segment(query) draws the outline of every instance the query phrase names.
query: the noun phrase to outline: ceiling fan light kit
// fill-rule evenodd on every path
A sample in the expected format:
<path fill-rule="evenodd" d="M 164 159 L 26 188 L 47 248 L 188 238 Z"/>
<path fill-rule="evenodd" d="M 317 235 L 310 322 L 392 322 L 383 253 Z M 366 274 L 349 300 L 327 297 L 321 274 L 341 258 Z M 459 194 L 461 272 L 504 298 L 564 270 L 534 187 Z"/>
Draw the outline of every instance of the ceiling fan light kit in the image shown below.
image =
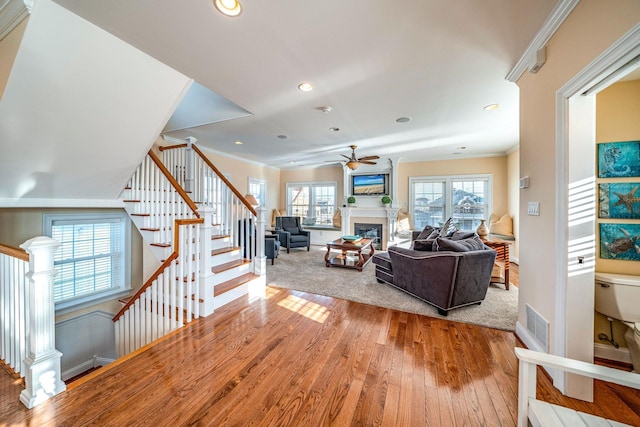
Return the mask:
<path fill-rule="evenodd" d="M 350 147 L 352 150 L 351 156 L 347 156 L 343 154 L 340 155 L 347 159 L 345 164 L 350 170 L 355 170 L 362 164 L 374 165 L 378 163 L 372 161 L 380 158 L 376 155 L 370 156 L 365 156 L 358 159 L 355 154 L 356 145 L 351 145 Z M 345 160 L 340 160 L 341 163 Z"/>
<path fill-rule="evenodd" d="M 242 13 L 242 8 L 238 0 L 213 0 L 214 5 L 219 12 L 227 16 L 234 17 L 238 16 Z"/>

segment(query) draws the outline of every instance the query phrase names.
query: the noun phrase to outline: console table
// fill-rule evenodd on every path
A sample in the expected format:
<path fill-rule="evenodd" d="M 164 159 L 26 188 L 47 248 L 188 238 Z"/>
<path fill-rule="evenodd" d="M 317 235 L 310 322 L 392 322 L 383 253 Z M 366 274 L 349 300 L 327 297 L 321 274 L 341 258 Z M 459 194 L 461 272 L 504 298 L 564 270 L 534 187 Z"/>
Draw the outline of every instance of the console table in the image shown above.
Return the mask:
<path fill-rule="evenodd" d="M 340 238 L 327 243 L 327 252 L 324 257 L 327 268 L 332 266 L 356 269 L 360 272 L 370 262 L 375 250 L 370 239 L 363 238 L 355 242 L 346 241 Z M 332 257 L 331 252 L 332 249 L 341 251 L 341 253 Z M 351 256 L 358 259 L 349 260 L 349 252 L 357 253 L 357 256 Z M 369 253 L 361 253 L 368 248 L 370 249 Z"/>
<path fill-rule="evenodd" d="M 489 238 L 482 239 L 485 245 L 493 249 L 497 252 L 496 261 L 504 261 L 504 282 L 506 290 L 509 290 L 509 261 L 510 257 L 509 252 L 509 246 L 512 242 L 493 237 L 487 237 Z"/>

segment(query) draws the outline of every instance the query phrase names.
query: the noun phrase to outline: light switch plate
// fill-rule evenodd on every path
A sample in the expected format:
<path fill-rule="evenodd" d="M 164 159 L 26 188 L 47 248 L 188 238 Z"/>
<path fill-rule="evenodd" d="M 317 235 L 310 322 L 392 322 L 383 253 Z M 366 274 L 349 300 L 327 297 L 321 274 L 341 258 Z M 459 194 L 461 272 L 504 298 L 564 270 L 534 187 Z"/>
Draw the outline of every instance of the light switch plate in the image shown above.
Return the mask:
<path fill-rule="evenodd" d="M 539 202 L 528 202 L 528 215 L 535 216 L 539 216 Z"/>

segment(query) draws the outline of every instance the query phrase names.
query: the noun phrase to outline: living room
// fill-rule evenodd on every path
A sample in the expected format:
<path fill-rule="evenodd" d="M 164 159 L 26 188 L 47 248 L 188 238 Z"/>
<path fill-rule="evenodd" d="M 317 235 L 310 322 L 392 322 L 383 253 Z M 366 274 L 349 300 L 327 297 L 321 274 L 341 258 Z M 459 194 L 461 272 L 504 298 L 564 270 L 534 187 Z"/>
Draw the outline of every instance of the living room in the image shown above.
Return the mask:
<path fill-rule="evenodd" d="M 523 327 L 522 333 L 526 333 L 526 305 L 531 306 L 549 322 L 552 337 L 549 348 L 551 352 L 583 357 L 598 339 L 592 332 L 574 331 L 583 320 L 580 313 L 587 310 L 578 304 L 573 305 L 567 289 L 555 285 L 561 282 L 569 283 L 569 289 L 573 290 L 572 276 L 565 273 L 567 239 L 558 231 L 568 229 L 562 206 L 564 182 L 559 178 L 575 164 L 559 153 L 555 111 L 559 111 L 556 98 L 557 91 L 636 25 L 639 16 L 638 5 L 630 1 L 616 1 L 614 6 L 584 0 L 578 4 L 561 31 L 548 40 L 546 62 L 538 74 L 526 73 L 516 76 L 520 92 L 520 141 L 500 156 L 487 157 L 410 161 L 409 157 L 398 162 L 398 192 L 392 203 L 399 209 L 410 212 L 412 203 L 409 179 L 414 177 L 480 174 L 491 174 L 493 180 L 491 213 L 513 215 L 516 239 L 511 252 L 521 264 L 520 296 L 518 321 Z M 244 159 L 237 155 L 224 155 L 212 148 L 207 154 L 243 194 L 249 193 L 249 179 L 265 182 L 267 221 L 272 210 L 287 208 L 287 183 L 333 182 L 337 188 L 336 201 L 339 207 L 346 202 L 344 171 L 341 166 L 309 168 L 279 168 Z M 25 205 L 24 199 L 13 203 L 7 198 L 0 213 L 0 235 L 2 242 L 16 246 L 42 231 L 42 214 L 55 211 L 79 209 L 82 201 L 66 207 L 44 199 L 38 201 L 39 205 Z M 606 134 L 593 138 L 598 142 L 637 140 L 637 128 L 611 125 Z M 136 251 L 131 277 L 138 283 L 148 274 L 142 261 L 144 250 L 138 236 L 132 236 L 132 245 Z M 613 260 L 608 264 L 623 265 L 627 274 L 637 274 L 635 263 Z M 529 202 L 540 202 L 540 216 L 524 215 Z M 383 154 L 375 147 L 359 146 L 358 156 Z M 333 149 L 333 155 L 348 154 L 348 143 Z M 157 132 L 141 152 L 154 143 L 164 144 Z M 522 177 L 530 177 L 530 188 L 519 189 Z M 556 331 L 571 330 L 567 337 L 559 337 Z M 323 237 L 319 229 L 314 242 L 321 244 Z M 19 139 L 11 138 L 11 147 L 19 145 Z M 106 184 L 112 189 L 117 187 L 110 178 Z M 105 206 L 95 206 L 84 209 L 103 210 Z M 108 209 L 119 209 L 112 200 Z M 585 277 L 584 282 L 593 284 L 593 278 Z M 600 326 L 608 332 L 609 327 L 607 322 Z M 604 26 L 602 16 L 610 18 Z M 42 181 L 47 182 L 46 176 L 39 175 Z M 587 151 L 596 155 L 591 146 Z"/>

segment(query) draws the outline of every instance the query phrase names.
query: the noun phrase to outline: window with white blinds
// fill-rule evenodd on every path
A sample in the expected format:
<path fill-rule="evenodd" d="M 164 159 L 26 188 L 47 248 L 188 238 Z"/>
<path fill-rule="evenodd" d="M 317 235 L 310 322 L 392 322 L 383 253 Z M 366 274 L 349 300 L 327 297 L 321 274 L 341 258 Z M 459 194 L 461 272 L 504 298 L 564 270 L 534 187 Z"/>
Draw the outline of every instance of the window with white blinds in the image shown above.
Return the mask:
<path fill-rule="evenodd" d="M 125 214 L 99 214 L 77 215 L 51 214 L 44 217 L 44 232 L 61 244 L 54 257 L 54 266 L 56 273 L 54 280 L 54 300 L 57 308 L 65 308 L 107 297 L 113 298 L 113 295 L 129 289 L 127 272 L 129 263 L 128 243 L 129 237 L 129 220 Z"/>

